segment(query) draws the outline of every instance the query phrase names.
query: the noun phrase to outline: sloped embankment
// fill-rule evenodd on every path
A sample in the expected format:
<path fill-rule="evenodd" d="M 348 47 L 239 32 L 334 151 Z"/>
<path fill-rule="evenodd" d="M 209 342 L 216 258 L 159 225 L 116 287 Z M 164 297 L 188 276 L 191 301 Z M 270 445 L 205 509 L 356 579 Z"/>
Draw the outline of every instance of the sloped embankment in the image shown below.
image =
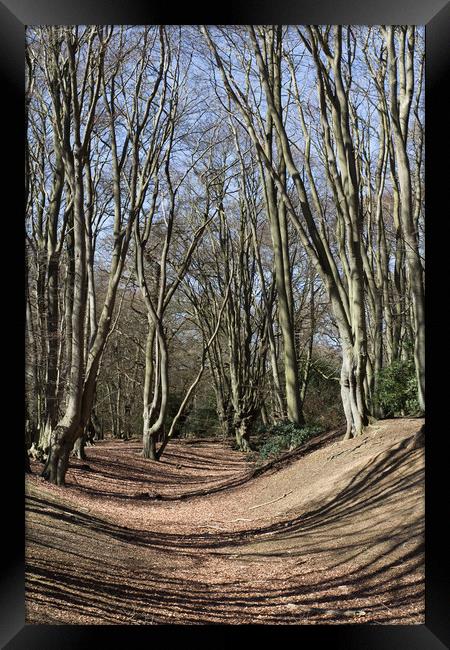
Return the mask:
<path fill-rule="evenodd" d="M 141 460 L 136 443 L 104 443 L 88 450 L 89 461 L 75 463 L 69 474 L 69 490 L 47 485 L 36 474 L 27 479 L 26 552 L 27 623 L 137 624 L 166 623 L 385 623 L 424 623 L 423 529 L 424 505 L 423 488 L 424 455 L 421 449 L 409 450 L 405 444 L 423 423 L 415 418 L 380 422 L 357 439 L 344 442 L 334 435 L 256 473 L 240 455 L 217 443 L 173 443 L 159 464 Z"/>

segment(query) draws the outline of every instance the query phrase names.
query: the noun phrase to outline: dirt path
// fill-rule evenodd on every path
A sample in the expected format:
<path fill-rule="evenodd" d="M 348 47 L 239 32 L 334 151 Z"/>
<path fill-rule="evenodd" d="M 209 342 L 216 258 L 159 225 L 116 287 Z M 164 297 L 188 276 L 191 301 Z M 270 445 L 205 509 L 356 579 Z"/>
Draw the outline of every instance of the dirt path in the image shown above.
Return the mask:
<path fill-rule="evenodd" d="M 88 461 L 74 461 L 67 477 L 69 489 L 48 485 L 37 475 L 39 464 L 32 465 L 35 473 L 27 478 L 26 545 L 27 623 L 107 624 L 212 623 L 260 623 L 305 624 L 325 623 L 420 624 L 424 622 L 423 491 L 424 451 L 409 451 L 404 443 L 424 422 L 413 418 L 380 422 L 358 439 L 342 442 L 342 436 L 328 435 L 320 442 L 255 476 L 253 466 L 240 454 L 217 442 L 189 443 L 173 441 L 159 464 L 140 458 L 138 442 L 103 442 L 87 450 Z"/>

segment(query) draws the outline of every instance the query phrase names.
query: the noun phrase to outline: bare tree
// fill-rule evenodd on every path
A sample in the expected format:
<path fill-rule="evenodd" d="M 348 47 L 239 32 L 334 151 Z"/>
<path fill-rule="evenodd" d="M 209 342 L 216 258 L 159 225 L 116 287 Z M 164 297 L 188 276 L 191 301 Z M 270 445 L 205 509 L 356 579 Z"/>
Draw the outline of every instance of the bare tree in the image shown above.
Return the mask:
<path fill-rule="evenodd" d="M 361 162 L 364 147 L 359 134 L 359 120 L 355 102 L 355 85 L 353 70 L 356 53 L 356 38 L 351 28 L 325 27 L 291 28 L 282 46 L 278 44 L 283 38 L 283 28 L 249 26 L 245 29 L 216 30 L 216 37 L 204 26 L 202 30 L 222 79 L 224 91 L 239 113 L 233 117 L 248 131 L 264 171 L 271 178 L 282 198 L 290 219 L 327 290 L 340 335 L 343 359 L 341 378 L 342 399 L 347 420 L 347 436 L 359 434 L 367 423 L 371 381 L 367 376 L 368 365 L 372 376 L 378 372 L 381 364 L 380 351 L 382 324 L 378 291 L 383 291 L 380 268 L 386 269 L 387 256 L 383 251 L 385 233 L 381 213 L 387 159 L 386 124 L 380 114 L 380 140 L 385 143 L 380 153 L 377 176 L 377 197 L 378 261 L 368 259 L 365 239 L 364 190 Z M 309 61 L 309 74 L 313 73 L 316 84 L 318 121 L 312 122 L 312 114 L 300 91 L 296 69 L 299 56 Z M 335 233 L 329 231 L 328 202 L 323 189 L 323 179 L 312 164 L 312 145 L 321 156 L 334 208 Z M 368 354 L 366 301 L 367 291 L 372 301 L 372 316 L 377 332 L 375 368 Z M 276 145 L 286 167 L 273 160 L 273 147 L 267 147 L 267 132 L 276 131 Z M 303 143 L 293 136 L 292 106 L 296 106 L 303 135 Z M 290 85 L 285 87 L 278 79 L 283 73 L 283 59 L 289 71 Z M 403 117 L 397 120 L 406 129 L 408 105 L 403 99 Z M 404 82 L 404 92 L 409 95 L 411 80 Z M 289 174 L 292 190 L 288 189 L 284 170 Z M 382 76 L 385 63 L 381 60 L 377 68 Z M 409 158 L 403 146 L 403 163 Z M 391 79 L 398 77 L 391 65 Z M 260 85 L 260 90 L 254 85 L 255 75 Z M 418 294 L 420 288 L 411 289 Z M 274 64 L 278 77 L 274 76 Z"/>
<path fill-rule="evenodd" d="M 63 485 L 70 450 L 77 439 L 81 438 L 88 423 L 92 409 L 98 372 L 111 323 L 117 290 L 122 273 L 136 215 L 143 205 L 152 169 L 153 160 L 151 147 L 145 157 L 141 157 L 141 133 L 149 119 L 150 109 L 157 94 L 163 76 L 165 53 L 163 30 L 145 29 L 143 42 L 133 50 L 144 52 L 135 84 L 131 106 L 125 106 L 126 133 L 119 153 L 118 131 L 123 128 L 115 109 L 116 97 L 125 91 L 124 83 L 128 76 L 126 69 L 127 59 L 124 55 L 126 36 L 124 27 L 116 35 L 113 28 L 99 28 L 86 28 L 81 34 L 78 28 L 62 28 L 60 57 L 66 57 L 67 65 L 60 64 L 58 68 L 64 90 L 64 100 L 69 108 L 71 116 L 71 130 L 70 139 L 60 136 L 65 168 L 73 199 L 74 281 L 71 321 L 71 352 L 66 411 L 51 435 L 51 448 L 44 474 L 51 481 Z M 93 310 L 90 340 L 85 358 L 85 324 L 87 289 L 94 290 L 88 272 L 91 251 L 87 213 L 85 203 L 86 167 L 92 163 L 89 157 L 94 129 L 100 129 L 101 118 L 105 120 L 109 140 L 105 146 L 111 160 L 114 215 L 113 245 L 107 290 L 97 324 Z M 143 106 L 140 99 L 141 85 L 152 48 L 159 50 L 160 66 L 150 78 L 152 89 Z M 105 65 L 107 49 L 114 35 L 115 57 Z M 128 178 L 128 191 L 124 201 L 121 178 Z M 126 205 L 127 219 L 123 214 Z"/>

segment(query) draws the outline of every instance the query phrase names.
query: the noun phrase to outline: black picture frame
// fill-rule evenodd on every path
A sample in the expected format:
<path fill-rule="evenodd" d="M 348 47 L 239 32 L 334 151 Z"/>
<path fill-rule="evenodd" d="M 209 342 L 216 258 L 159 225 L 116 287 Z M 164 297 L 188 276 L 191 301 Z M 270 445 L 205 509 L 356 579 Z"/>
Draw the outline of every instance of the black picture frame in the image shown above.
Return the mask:
<path fill-rule="evenodd" d="M 13 198 L 8 211 L 2 201 L 1 234 L 7 232 L 7 240 L 3 239 L 2 260 L 10 252 L 10 260 L 3 265 L 6 276 L 3 319 L 9 328 L 4 344 L 12 354 L 12 361 L 7 364 L 8 382 L 3 396 L 13 419 L 4 432 L 8 448 L 4 453 L 4 472 L 3 504 L 12 506 L 2 537 L 6 566 L 2 574 L 0 593 L 0 646 L 13 650 L 90 648 L 106 642 L 113 647 L 148 647 L 151 642 L 194 644 L 206 631 L 209 639 L 217 633 L 221 641 L 230 643 L 248 627 L 253 642 L 277 643 L 308 642 L 335 649 L 436 650 L 450 646 L 450 605 L 448 572 L 444 571 L 448 554 L 448 542 L 443 527 L 446 522 L 448 434 L 443 427 L 442 406 L 446 404 L 446 389 L 437 372 L 436 351 L 442 364 L 440 344 L 448 339 L 447 321 L 441 317 L 442 302 L 448 289 L 443 272 L 448 240 L 441 230 L 449 218 L 446 194 L 449 182 L 448 147 L 449 120 L 447 104 L 441 98 L 449 84 L 450 32 L 450 4 L 444 0 L 380 0 L 376 3 L 362 0 L 285 0 L 221 4 L 207 10 L 191 2 L 178 8 L 128 0 L 76 0 L 1 0 L 0 5 L 0 68 L 2 72 L 3 142 L 9 137 L 2 156 L 5 165 L 2 196 Z M 24 572 L 24 527 L 23 437 L 24 299 L 23 269 L 24 265 L 23 207 L 24 97 L 24 34 L 26 25 L 53 24 L 106 24 L 390 24 L 426 25 L 426 138 L 427 358 L 426 528 L 426 625 L 404 626 L 341 625 L 287 626 L 105 626 L 25 625 Z M 439 151 L 447 152 L 439 163 Z"/>

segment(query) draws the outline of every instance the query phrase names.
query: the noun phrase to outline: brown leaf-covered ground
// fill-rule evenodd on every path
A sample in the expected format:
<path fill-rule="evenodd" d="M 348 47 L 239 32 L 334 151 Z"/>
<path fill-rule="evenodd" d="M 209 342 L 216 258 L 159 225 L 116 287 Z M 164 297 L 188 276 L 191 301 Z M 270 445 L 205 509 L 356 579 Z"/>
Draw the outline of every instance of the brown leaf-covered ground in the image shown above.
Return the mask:
<path fill-rule="evenodd" d="M 205 624 L 209 623 L 316 624 L 323 623 L 424 624 L 424 449 L 409 450 L 406 443 L 424 422 L 418 418 L 380 421 L 358 438 L 343 442 L 341 432 L 327 433 L 279 462 L 258 470 L 224 443 L 173 441 L 159 463 L 142 459 L 139 441 L 103 441 L 87 449 L 88 461 L 71 460 L 66 489 L 50 485 L 39 477 L 40 463 L 32 463 L 33 473 L 26 481 L 26 589 L 27 623 L 100 624 Z"/>

